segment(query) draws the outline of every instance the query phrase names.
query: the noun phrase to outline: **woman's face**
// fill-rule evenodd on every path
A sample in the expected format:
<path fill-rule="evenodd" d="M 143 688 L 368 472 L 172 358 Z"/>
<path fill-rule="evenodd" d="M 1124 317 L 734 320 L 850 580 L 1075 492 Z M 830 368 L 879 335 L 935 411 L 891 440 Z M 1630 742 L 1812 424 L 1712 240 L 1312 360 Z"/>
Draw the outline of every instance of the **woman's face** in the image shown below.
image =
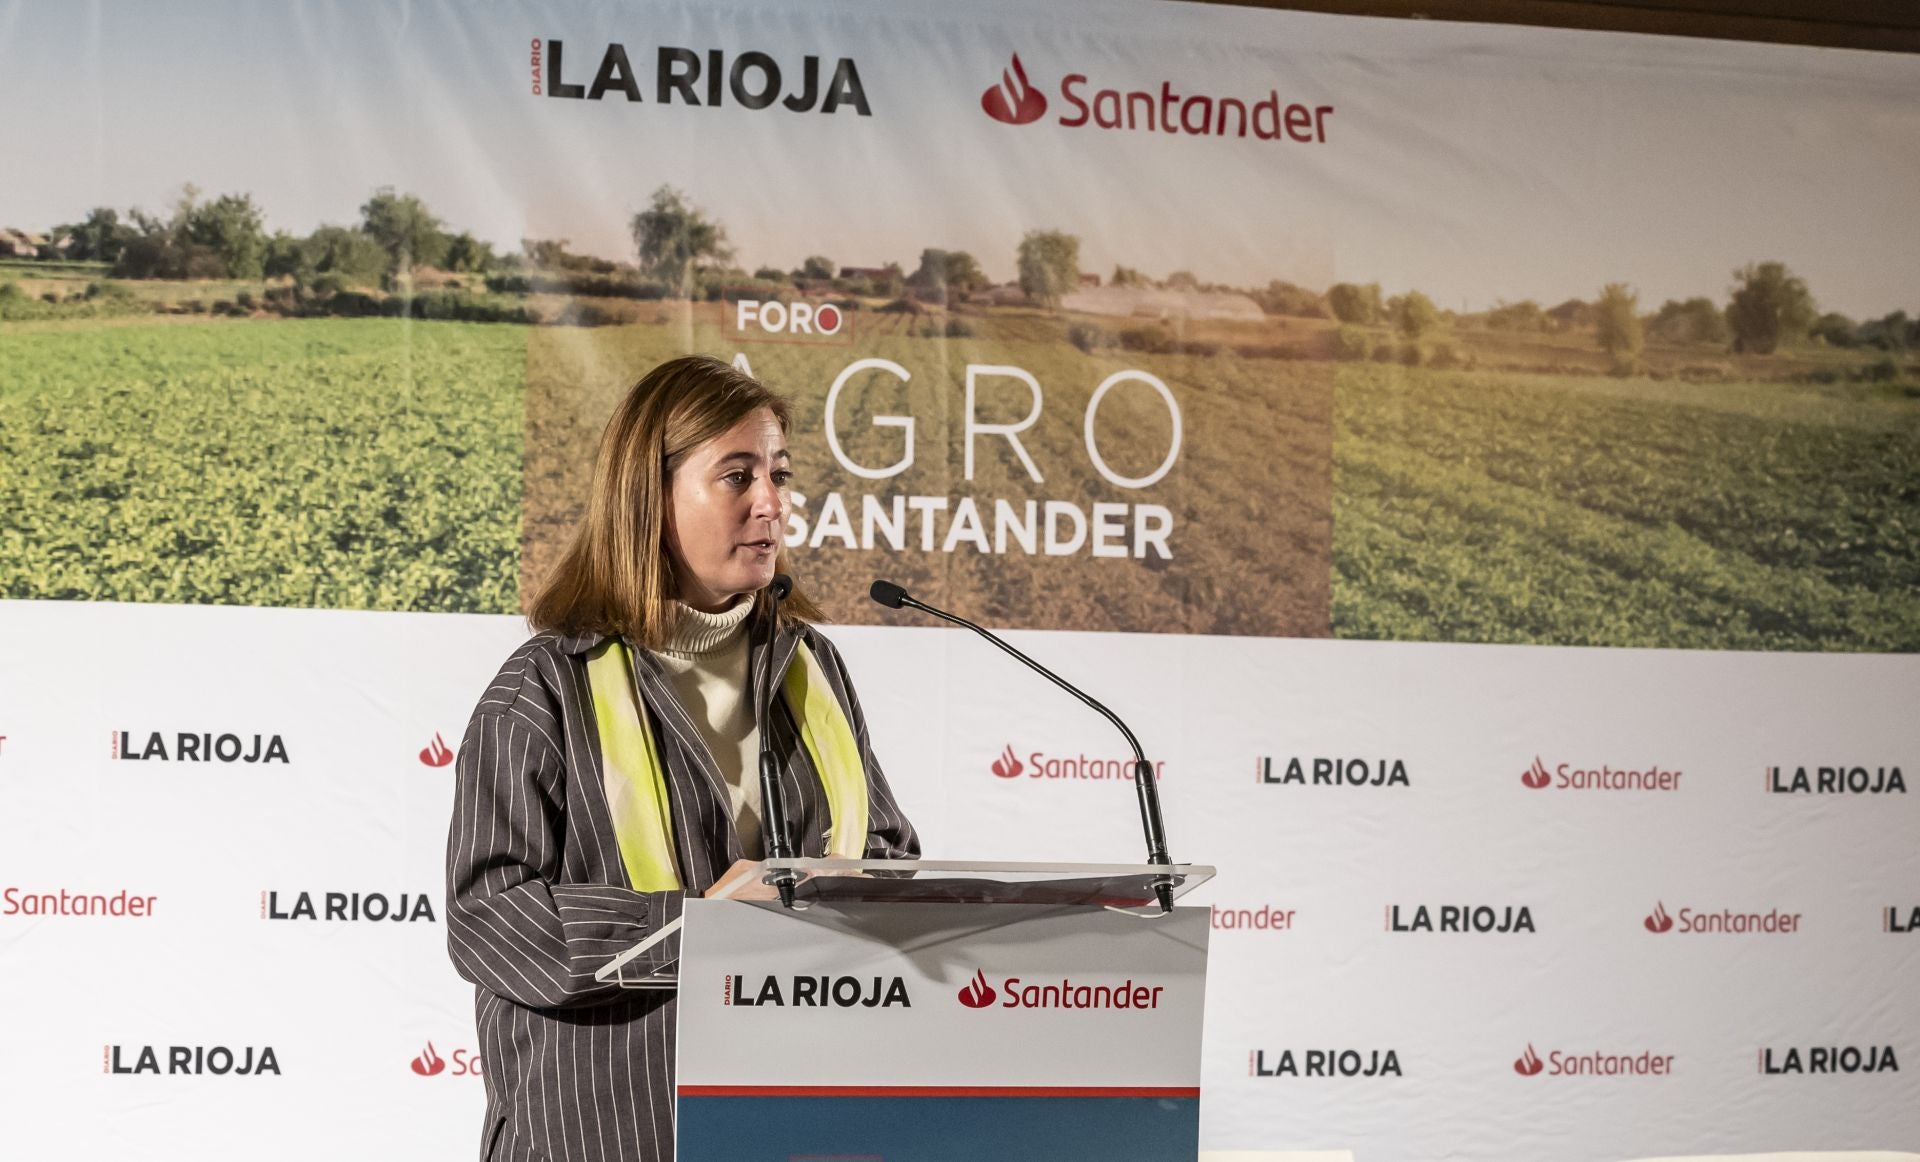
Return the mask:
<path fill-rule="evenodd" d="M 678 600 L 704 612 L 720 612 L 740 594 L 757 591 L 770 583 L 788 509 L 790 470 L 785 436 L 773 411 L 764 408 L 752 413 L 731 429 L 688 453 L 671 477 L 667 537 L 679 580 Z"/>

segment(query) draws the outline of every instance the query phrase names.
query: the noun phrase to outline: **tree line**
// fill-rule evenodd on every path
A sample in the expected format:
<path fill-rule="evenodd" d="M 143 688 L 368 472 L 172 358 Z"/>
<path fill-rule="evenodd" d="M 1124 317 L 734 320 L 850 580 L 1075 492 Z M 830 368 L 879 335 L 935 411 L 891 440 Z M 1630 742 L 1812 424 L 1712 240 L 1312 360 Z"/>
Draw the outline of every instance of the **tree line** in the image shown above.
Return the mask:
<path fill-rule="evenodd" d="M 108 264 L 113 277 L 131 279 L 291 279 L 297 284 L 402 288 L 417 268 L 486 275 L 534 270 L 574 276 L 638 276 L 665 298 L 691 298 L 749 281 L 893 298 L 905 295 L 936 304 L 980 292 L 993 285 L 973 255 L 963 251 L 927 247 L 911 274 L 895 261 L 876 267 L 838 267 L 825 255 L 811 255 L 792 271 L 762 266 L 750 274 L 736 266 L 725 228 L 671 185 L 661 185 L 628 224 L 635 260 L 630 264 L 570 252 L 568 239 L 522 239 L 520 253 L 503 255 L 467 231 L 453 232 L 419 197 L 387 187 L 378 188 L 359 208 L 358 220 L 346 225 L 323 225 L 304 236 L 267 229 L 264 209 L 246 192 L 207 199 L 190 183 L 165 215 L 97 206 L 79 221 L 56 226 L 50 233 L 61 245 L 44 250 L 45 257 Z M 1056 231 L 1032 231 L 1022 240 L 1016 257 L 1022 290 L 1050 306 L 1078 282 L 1078 239 Z"/>
<path fill-rule="evenodd" d="M 405 292 L 416 268 L 485 275 L 532 271 L 559 274 L 538 287 L 589 293 L 625 289 L 645 298 L 722 298 L 731 287 L 746 293 L 783 287 L 943 304 L 988 290 L 993 284 L 972 254 L 927 247 L 911 274 L 895 261 L 876 267 L 841 267 L 824 255 L 811 255 L 791 271 L 761 265 L 750 274 L 736 265 L 725 227 L 669 184 L 660 186 L 628 223 L 634 260 L 631 264 L 571 253 L 568 239 L 523 239 L 519 254 L 502 255 L 467 231 L 453 231 L 416 196 L 380 187 L 358 208 L 358 220 L 348 225 L 323 225 L 304 236 L 266 229 L 264 210 L 245 192 L 206 199 L 189 183 L 166 215 L 97 206 L 82 220 L 53 228 L 65 245 L 57 258 L 107 263 L 115 277 L 134 279 L 290 279 L 298 287 L 338 288 L 372 285 Z M 1516 333 L 1590 330 L 1619 365 L 1636 364 L 1649 338 L 1667 343 L 1711 343 L 1758 355 L 1812 339 L 1834 347 L 1920 348 L 1920 322 L 1900 310 L 1862 323 L 1835 312 L 1820 313 L 1805 281 L 1776 260 L 1736 269 L 1724 306 L 1704 297 L 1665 301 L 1656 311 L 1641 313 L 1637 293 L 1625 283 L 1608 283 L 1591 303 L 1574 298 L 1548 309 L 1530 298 L 1475 314 L 1444 311 L 1420 290 L 1384 298 L 1378 283 L 1337 282 L 1323 294 L 1278 279 L 1250 290 L 1204 283 L 1187 270 L 1154 281 L 1130 266 L 1115 266 L 1109 286 L 1245 293 L 1269 315 L 1327 317 L 1352 326 L 1389 326 L 1412 343 L 1440 335 L 1456 324 Z M 1016 286 L 1027 299 L 1052 310 L 1081 283 L 1080 241 L 1069 232 L 1028 230 L 1015 249 Z M 533 290 L 532 279 L 497 278 L 494 289 Z"/>
<path fill-rule="evenodd" d="M 1860 323 L 1838 312 L 1820 312 L 1808 284 L 1779 261 L 1762 261 L 1734 270 L 1725 305 L 1702 296 L 1664 302 L 1656 311 L 1641 313 L 1638 293 L 1626 283 L 1607 283 L 1592 302 L 1572 299 L 1547 309 L 1534 300 L 1502 304 L 1482 313 L 1457 315 L 1440 310 L 1417 290 L 1382 301 L 1379 284 L 1335 283 L 1324 298 L 1328 314 L 1344 323 L 1360 325 L 1390 324 L 1411 339 L 1455 322 L 1515 333 L 1546 333 L 1578 329 L 1593 330 L 1601 348 L 1620 365 L 1636 364 L 1649 338 L 1672 344 L 1717 344 L 1739 353 L 1772 354 L 1781 347 L 1812 341 L 1840 348 L 1869 347 L 1898 352 L 1920 345 L 1920 322 L 1899 311 Z"/>
<path fill-rule="evenodd" d="M 52 234 L 69 239 L 63 258 L 108 263 L 114 277 L 134 279 L 291 279 L 308 283 L 330 273 L 350 285 L 403 281 L 415 267 L 481 272 L 494 268 L 499 262 L 490 245 L 467 232 L 450 233 L 419 198 L 383 186 L 359 207 L 359 220 L 350 226 L 322 225 L 304 237 L 265 228 L 265 213 L 249 194 L 225 194 L 205 201 L 190 183 L 164 217 L 133 207 L 124 218 L 112 207 L 96 207 L 82 221 L 56 227 Z"/>

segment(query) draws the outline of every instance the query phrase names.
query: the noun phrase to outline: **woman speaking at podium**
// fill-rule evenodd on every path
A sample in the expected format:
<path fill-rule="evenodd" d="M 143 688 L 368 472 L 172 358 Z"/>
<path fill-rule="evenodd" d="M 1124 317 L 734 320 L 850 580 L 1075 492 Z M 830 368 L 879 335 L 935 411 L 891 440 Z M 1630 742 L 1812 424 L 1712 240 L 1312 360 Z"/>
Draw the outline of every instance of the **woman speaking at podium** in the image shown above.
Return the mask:
<path fill-rule="evenodd" d="M 689 356 L 660 365 L 641 379 L 617 406 L 601 439 L 584 517 L 569 548 L 531 605 L 533 636 L 506 661 L 476 707 L 459 751 L 447 866 L 449 952 L 459 973 L 474 984 L 487 1099 L 481 1158 L 593 1162 L 673 1157 L 675 1014 L 672 990 L 628 990 L 593 979 L 607 961 L 679 916 L 685 895 L 704 893 L 764 853 L 758 764 L 763 738 L 776 760 L 788 833 L 801 857 L 914 858 L 920 846 L 872 754 L 865 720 L 839 653 L 809 622 L 819 613 L 799 590 L 778 602 L 769 588 L 781 563 L 791 475 L 786 401 L 722 360 Z M 765 721 L 756 721 L 754 690 L 767 690 Z"/>

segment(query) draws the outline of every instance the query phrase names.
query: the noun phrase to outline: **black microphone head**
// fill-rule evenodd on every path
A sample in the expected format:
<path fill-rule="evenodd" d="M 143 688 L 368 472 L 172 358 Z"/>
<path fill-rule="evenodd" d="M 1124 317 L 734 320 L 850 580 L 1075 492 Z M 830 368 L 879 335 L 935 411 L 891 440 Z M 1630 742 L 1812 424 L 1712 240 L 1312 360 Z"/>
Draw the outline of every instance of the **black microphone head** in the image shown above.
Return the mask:
<path fill-rule="evenodd" d="M 786 599 L 791 593 L 793 586 L 792 578 L 784 573 L 775 573 L 771 581 L 769 587 L 776 602 Z"/>
<path fill-rule="evenodd" d="M 889 581 L 876 578 L 870 588 L 870 596 L 876 602 L 890 608 L 900 608 L 908 596 L 907 592 L 901 587 Z"/>

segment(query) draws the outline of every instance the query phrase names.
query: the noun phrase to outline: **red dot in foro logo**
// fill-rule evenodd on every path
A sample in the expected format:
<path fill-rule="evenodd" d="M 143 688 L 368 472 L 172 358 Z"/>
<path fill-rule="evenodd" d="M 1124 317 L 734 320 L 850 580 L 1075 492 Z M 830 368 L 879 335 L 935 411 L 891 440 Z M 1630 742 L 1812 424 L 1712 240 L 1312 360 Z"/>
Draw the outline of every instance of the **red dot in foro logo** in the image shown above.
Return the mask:
<path fill-rule="evenodd" d="M 453 760 L 454 752 L 446 746 L 440 733 L 436 732 L 430 744 L 419 751 L 419 758 L 422 763 L 430 767 L 443 767 Z"/>
<path fill-rule="evenodd" d="M 410 1066 L 413 1072 L 421 1076 L 436 1076 L 446 1069 L 446 1060 L 436 1052 L 431 1042 L 428 1042 L 424 1051 L 412 1059 Z"/>
<path fill-rule="evenodd" d="M 815 326 L 824 334 L 834 334 L 839 330 L 842 319 L 841 310 L 832 304 L 823 304 L 816 311 L 814 315 Z"/>
<path fill-rule="evenodd" d="M 1014 753 L 1009 743 L 1004 749 L 1003 753 L 991 763 L 992 773 L 999 777 L 1007 779 L 1016 778 L 1024 772 L 1024 766 Z"/>
<path fill-rule="evenodd" d="M 973 979 L 958 992 L 958 999 L 969 1008 L 983 1008 L 993 1004 L 997 997 L 997 992 L 986 981 L 983 970 L 977 970 Z"/>

